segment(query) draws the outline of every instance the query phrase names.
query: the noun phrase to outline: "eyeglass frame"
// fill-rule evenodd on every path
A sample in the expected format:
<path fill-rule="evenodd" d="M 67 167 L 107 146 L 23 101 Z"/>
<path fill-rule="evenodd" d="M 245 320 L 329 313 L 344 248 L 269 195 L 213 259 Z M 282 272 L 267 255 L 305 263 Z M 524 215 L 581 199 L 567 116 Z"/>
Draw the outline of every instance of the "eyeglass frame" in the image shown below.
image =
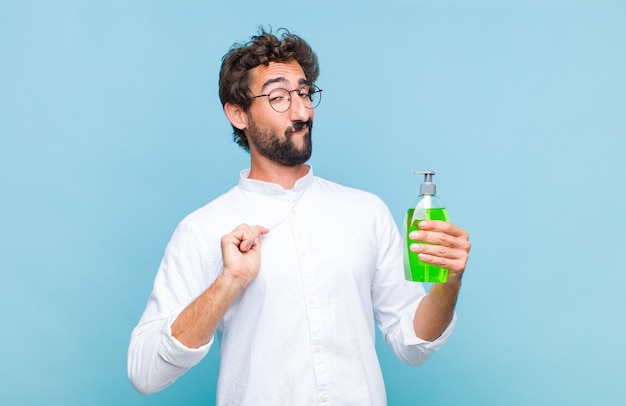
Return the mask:
<path fill-rule="evenodd" d="M 309 87 L 314 90 L 310 92 L 306 96 L 310 98 L 314 93 L 319 93 L 319 100 L 317 104 L 312 107 L 307 107 L 305 104 L 305 108 L 313 110 L 321 103 L 321 94 L 322 90 L 316 85 L 304 85 L 298 89 L 290 90 L 283 88 L 275 88 L 265 94 L 258 95 L 250 97 L 250 100 L 266 96 L 268 97 L 268 102 L 273 110 L 279 113 L 283 113 L 288 111 L 292 104 L 292 98 L 291 94 L 296 91 L 300 97 L 305 95 L 299 92 L 305 87 Z M 283 90 L 287 92 L 288 96 L 289 104 L 285 110 L 281 111 L 278 110 L 273 106 L 269 97 L 272 92 L 277 90 Z"/>

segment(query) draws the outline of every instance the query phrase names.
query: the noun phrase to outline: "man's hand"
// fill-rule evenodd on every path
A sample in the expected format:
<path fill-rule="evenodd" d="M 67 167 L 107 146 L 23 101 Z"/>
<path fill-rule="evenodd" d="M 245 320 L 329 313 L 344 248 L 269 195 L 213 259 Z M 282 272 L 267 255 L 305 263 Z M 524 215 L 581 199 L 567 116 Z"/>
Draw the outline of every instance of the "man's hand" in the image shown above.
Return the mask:
<path fill-rule="evenodd" d="M 265 227 L 242 224 L 221 238 L 221 246 L 224 264 L 224 271 L 211 286 L 183 310 L 171 326 L 172 335 L 183 344 L 190 348 L 197 348 L 209 342 L 218 325 L 233 302 L 237 297 L 259 273 L 260 265 L 260 246 L 263 235 L 270 231 Z"/>
<path fill-rule="evenodd" d="M 411 251 L 417 252 L 420 259 L 427 263 L 443 267 L 449 270 L 448 278 L 445 283 L 436 283 L 421 302 L 416 311 L 413 323 L 416 336 L 428 341 L 432 341 L 439 337 L 452 320 L 461 284 L 461 279 L 466 266 L 471 246 L 468 240 L 468 232 L 450 223 L 436 220 L 426 220 L 419 223 L 420 230 L 411 232 L 409 237 L 416 242 L 424 242 L 429 244 L 410 244 Z"/>
<path fill-rule="evenodd" d="M 424 220 L 419 223 L 420 230 L 411 232 L 409 237 L 416 242 L 425 242 L 429 244 L 412 244 L 410 247 L 411 251 L 418 253 L 419 259 L 427 263 L 443 267 L 449 270 L 448 282 L 453 283 L 459 283 L 466 266 L 471 246 L 468 240 L 469 236 L 467 232 L 451 223 L 435 220 Z"/>
<path fill-rule="evenodd" d="M 260 266 L 260 249 L 263 236 L 269 232 L 269 229 L 261 226 L 250 226 L 246 224 L 242 224 L 221 238 L 221 247 L 224 265 L 224 275 L 230 277 L 244 288 L 255 279 L 259 272 Z"/>

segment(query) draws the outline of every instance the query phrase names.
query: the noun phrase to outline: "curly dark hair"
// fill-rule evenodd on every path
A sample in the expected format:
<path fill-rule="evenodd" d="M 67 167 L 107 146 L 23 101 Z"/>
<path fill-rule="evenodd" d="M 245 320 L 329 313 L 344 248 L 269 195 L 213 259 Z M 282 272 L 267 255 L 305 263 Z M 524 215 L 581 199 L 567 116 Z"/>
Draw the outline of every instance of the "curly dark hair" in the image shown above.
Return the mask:
<path fill-rule="evenodd" d="M 279 29 L 275 35 L 261 27 L 257 35 L 251 37 L 247 43 L 235 43 L 223 57 L 219 78 L 219 96 L 223 107 L 228 102 L 238 105 L 247 112 L 251 104 L 250 85 L 250 70 L 260 65 L 268 66 L 270 62 L 287 62 L 294 61 L 298 62 L 304 72 L 309 84 L 314 85 L 319 75 L 319 68 L 317 56 L 306 41 L 284 28 Z M 250 150 L 248 141 L 243 131 L 233 126 L 235 142 L 246 150 Z"/>

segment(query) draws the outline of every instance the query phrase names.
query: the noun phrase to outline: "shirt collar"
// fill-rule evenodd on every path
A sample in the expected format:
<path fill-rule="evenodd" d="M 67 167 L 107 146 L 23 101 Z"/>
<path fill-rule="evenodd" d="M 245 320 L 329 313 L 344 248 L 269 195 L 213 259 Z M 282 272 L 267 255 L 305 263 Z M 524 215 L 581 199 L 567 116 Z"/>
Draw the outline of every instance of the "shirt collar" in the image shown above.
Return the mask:
<path fill-rule="evenodd" d="M 277 184 L 248 178 L 250 169 L 245 169 L 240 172 L 239 186 L 242 190 L 264 194 L 269 195 L 283 195 L 295 192 L 301 192 L 310 186 L 313 181 L 313 169 L 310 164 L 308 173 L 296 181 L 293 189 L 285 189 L 281 186 Z"/>

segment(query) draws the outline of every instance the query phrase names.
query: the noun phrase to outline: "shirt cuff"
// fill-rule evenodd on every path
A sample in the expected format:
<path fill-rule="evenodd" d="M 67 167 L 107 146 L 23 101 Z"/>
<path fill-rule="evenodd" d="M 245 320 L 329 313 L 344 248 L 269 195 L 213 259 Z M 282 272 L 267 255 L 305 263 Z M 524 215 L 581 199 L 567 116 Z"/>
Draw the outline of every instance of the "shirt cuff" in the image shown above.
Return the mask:
<path fill-rule="evenodd" d="M 164 324 L 161 331 L 162 339 L 158 352 L 162 359 L 175 366 L 183 368 L 190 368 L 198 364 L 208 352 L 214 341 L 213 336 L 208 343 L 198 348 L 190 348 L 186 346 L 179 341 L 172 335 L 171 326 L 182 310 L 182 308 L 170 316 Z"/>
<path fill-rule="evenodd" d="M 416 336 L 413 323 L 413 319 L 415 315 L 415 312 L 421 301 L 425 296 L 424 296 L 417 301 L 415 306 L 410 307 L 413 311 L 407 311 L 402 318 L 401 325 L 401 331 L 405 345 L 421 346 L 430 350 L 437 350 L 443 346 L 448 340 L 456 324 L 457 316 L 455 312 L 452 319 L 446 328 L 438 338 L 432 341 L 424 340 Z"/>

